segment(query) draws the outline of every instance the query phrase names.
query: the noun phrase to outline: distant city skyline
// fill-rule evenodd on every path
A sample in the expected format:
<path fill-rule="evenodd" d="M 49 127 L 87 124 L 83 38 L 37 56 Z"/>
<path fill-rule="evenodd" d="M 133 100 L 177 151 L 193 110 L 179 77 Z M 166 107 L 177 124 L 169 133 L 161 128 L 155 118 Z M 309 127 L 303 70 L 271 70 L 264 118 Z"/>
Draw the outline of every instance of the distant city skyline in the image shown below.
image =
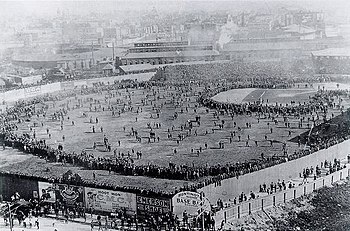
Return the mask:
<path fill-rule="evenodd" d="M 274 6 L 276 4 L 282 7 L 303 7 L 312 8 L 317 10 L 332 11 L 337 8 L 341 11 L 345 12 L 350 9 L 350 5 L 349 1 L 343 0 L 330 1 L 322 0 L 300 0 L 296 1 L 274 0 L 217 0 L 213 1 L 191 0 L 173 0 L 169 1 L 159 0 L 133 0 L 127 1 L 123 0 L 105 1 L 100 1 L 82 0 L 78 1 L 72 0 L 62 0 L 64 1 L 50 0 L 47 1 L 39 0 L 34 1 L 30 0 L 23 0 L 21 1 L 0 1 L 0 12 L 3 16 L 12 15 L 44 15 L 42 16 L 52 15 L 56 13 L 58 9 L 65 10 L 69 9 L 70 13 L 75 14 L 87 14 L 93 12 L 131 11 L 140 11 L 151 10 L 154 6 L 157 10 L 164 11 L 175 11 L 179 10 L 183 11 L 198 10 L 206 10 L 208 11 L 223 10 L 227 11 L 253 8 L 263 8 L 267 9 Z M 217 4 L 221 2 L 225 4 Z"/>

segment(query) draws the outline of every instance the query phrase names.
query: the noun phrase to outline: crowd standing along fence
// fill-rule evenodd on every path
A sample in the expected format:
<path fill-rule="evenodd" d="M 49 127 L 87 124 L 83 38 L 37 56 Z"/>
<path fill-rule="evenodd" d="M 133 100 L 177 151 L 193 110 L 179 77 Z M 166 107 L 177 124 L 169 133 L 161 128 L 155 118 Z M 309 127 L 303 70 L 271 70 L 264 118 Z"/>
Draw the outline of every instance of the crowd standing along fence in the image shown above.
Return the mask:
<path fill-rule="evenodd" d="M 320 150 L 311 154 L 289 161 L 250 173 L 242 175 L 237 178 L 236 177 L 222 180 L 220 184 L 210 184 L 198 190 L 198 191 L 203 192 L 206 198 L 214 205 L 218 199 L 225 201 L 236 197 L 243 192 L 248 193 L 251 191 L 255 192 L 259 191 L 259 186 L 264 183 L 268 184 L 271 182 L 276 182 L 279 180 L 283 180 L 287 181 L 293 179 L 298 178 L 300 173 L 306 168 L 311 166 L 314 168 L 322 162 L 326 161 L 332 161 L 335 159 L 342 159 L 347 158 L 348 154 L 350 154 L 350 140 L 346 140 L 342 142 L 325 149 Z"/>
<path fill-rule="evenodd" d="M 63 90 L 68 90 L 73 89 L 76 87 L 87 86 L 91 87 L 95 83 L 102 83 L 106 84 L 110 83 L 111 85 L 114 81 L 131 80 L 136 80 L 140 82 L 149 80 L 154 76 L 155 72 L 148 72 L 150 73 L 145 73 L 124 75 L 108 77 L 97 78 L 89 79 L 84 79 L 71 81 L 59 82 L 41 85 L 33 86 L 2 92 L 0 92 L 0 103 L 4 102 L 8 103 L 13 102 L 31 97 L 34 97 Z"/>
<path fill-rule="evenodd" d="M 246 216 L 258 211 L 263 211 L 267 209 L 292 200 L 311 193 L 318 189 L 323 187 L 330 186 L 335 182 L 346 178 L 350 176 L 350 169 L 348 163 L 345 168 L 315 180 L 308 181 L 310 182 L 292 188 L 268 195 L 244 202 L 238 204 L 231 207 L 226 208 L 216 212 L 215 217 L 215 223 L 218 229 L 221 225 L 222 221 L 226 222 Z"/>

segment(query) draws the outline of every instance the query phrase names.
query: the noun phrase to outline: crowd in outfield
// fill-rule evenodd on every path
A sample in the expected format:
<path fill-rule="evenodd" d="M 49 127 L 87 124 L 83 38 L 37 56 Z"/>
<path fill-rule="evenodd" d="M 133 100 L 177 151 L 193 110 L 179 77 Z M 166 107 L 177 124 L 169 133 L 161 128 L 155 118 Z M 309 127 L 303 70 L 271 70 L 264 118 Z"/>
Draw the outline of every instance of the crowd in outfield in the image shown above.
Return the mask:
<path fill-rule="evenodd" d="M 338 127 L 338 133 L 320 136 L 297 136 L 296 141 L 299 145 L 306 144 L 309 148 L 290 153 L 282 158 L 275 158 L 262 154 L 261 158 L 241 163 L 237 162 L 222 164 L 218 163 L 207 166 L 176 165 L 171 163 L 167 166 L 159 166 L 154 164 L 142 165 L 135 165 L 134 158 L 127 154 L 114 153 L 114 158 L 97 157 L 83 150 L 81 153 L 67 152 L 61 147 L 51 147 L 47 145 L 45 139 L 37 139 L 33 133 L 24 133 L 20 135 L 15 132 L 23 121 L 32 117 L 46 116 L 45 108 L 38 111 L 35 106 L 50 101 L 58 101 L 65 98 L 93 94 L 109 95 L 111 91 L 121 89 L 149 89 L 155 97 L 159 97 L 157 91 L 153 90 L 152 86 L 175 90 L 179 93 L 173 96 L 173 104 L 178 105 L 178 110 L 189 110 L 184 106 L 182 95 L 195 95 L 197 99 L 197 105 L 215 110 L 214 117 L 220 118 L 220 115 L 229 115 L 233 118 L 239 115 L 250 115 L 263 119 L 270 119 L 271 123 L 275 122 L 276 117 L 283 118 L 286 128 L 290 127 L 287 117 L 293 117 L 298 119 L 300 127 L 316 127 L 323 123 L 328 123 L 337 117 L 329 118 L 325 117 L 330 109 L 338 109 L 344 118 L 350 114 L 338 103 L 341 98 L 349 98 L 350 93 L 345 90 L 336 90 L 332 91 L 321 89 L 306 103 L 292 102 L 288 105 L 276 104 L 270 104 L 266 102 L 238 103 L 224 103 L 215 101 L 211 98 L 218 93 L 229 89 L 244 88 L 284 89 L 294 87 L 310 87 L 313 83 L 328 81 L 329 79 L 318 78 L 311 75 L 295 73 L 278 65 L 257 63 L 247 64 L 216 63 L 212 64 L 180 65 L 161 68 L 151 81 L 141 83 L 133 81 L 116 82 L 108 85 L 103 83 L 97 84 L 93 87 L 72 90 L 63 92 L 59 94 L 42 96 L 27 100 L 20 101 L 0 115 L 1 134 L 5 145 L 46 159 L 51 162 L 61 162 L 83 167 L 90 170 L 104 170 L 130 176 L 143 176 L 158 178 L 196 181 L 194 185 L 184 186 L 181 190 L 195 190 L 211 183 L 218 183 L 225 178 L 236 177 L 307 155 L 318 150 L 326 148 L 349 138 L 348 123 L 344 123 L 340 120 L 335 120 Z M 125 191 L 162 194 L 168 194 L 165 192 L 146 191 L 134 187 L 107 185 L 90 185 L 94 183 L 81 181 L 80 185 L 93 186 Z M 105 109 L 117 114 L 123 113 L 123 110 L 142 110 L 142 108 L 134 108 L 130 105 L 126 105 L 122 110 L 116 110 L 112 106 Z M 199 116 L 189 125 L 182 128 L 188 131 L 188 135 L 193 135 L 192 123 L 202 127 Z M 65 109 L 60 109 L 53 116 L 57 121 L 67 120 Z M 108 137 L 103 142 L 109 151 L 113 153 L 114 147 L 109 146 Z M 46 180 L 55 181 L 62 181 L 62 179 L 51 179 L 48 175 Z M 134 138 L 139 139 L 136 131 L 132 131 Z M 142 150 L 137 153 L 137 158 L 142 158 Z M 249 136 L 245 145 L 252 145 L 253 141 L 249 141 Z M 223 124 L 217 123 L 217 129 L 222 129 Z M 231 133 L 232 139 L 242 139 Z M 155 140 L 163 139 L 166 137 L 154 137 Z M 177 142 L 181 142 L 184 137 L 179 137 Z M 96 106 L 91 106 L 90 110 L 96 110 Z M 203 144 L 202 150 L 207 149 Z M 94 127 L 92 133 L 98 129 Z M 73 126 L 76 121 L 72 121 Z M 223 144 L 219 148 L 224 148 Z"/>

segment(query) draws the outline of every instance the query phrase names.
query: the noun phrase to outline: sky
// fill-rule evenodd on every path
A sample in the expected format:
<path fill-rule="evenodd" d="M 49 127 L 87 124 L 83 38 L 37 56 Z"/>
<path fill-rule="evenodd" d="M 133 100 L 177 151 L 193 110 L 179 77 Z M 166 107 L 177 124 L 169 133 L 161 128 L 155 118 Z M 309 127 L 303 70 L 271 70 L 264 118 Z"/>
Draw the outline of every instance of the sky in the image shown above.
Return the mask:
<path fill-rule="evenodd" d="M 0 0 L 0 14 L 3 16 L 9 16 L 14 15 L 18 16 L 34 14 L 39 16 L 56 14 L 57 9 L 69 9 L 70 13 L 84 14 L 96 11 L 102 13 L 114 10 L 119 11 L 133 11 L 148 10 L 154 7 L 158 10 L 163 11 L 180 10 L 190 10 L 194 9 L 207 10 L 233 10 L 242 9 L 259 6 L 268 7 L 277 4 L 302 7 L 313 8 L 331 12 L 335 10 L 350 11 L 350 0 L 265 0 L 210 0 L 212 1 L 204 0 L 148 0 L 111 0 L 107 1 L 95 0 L 79 0 L 81 1 L 69 0 L 58 1 L 56 0 L 36 0 L 6 1 Z"/>

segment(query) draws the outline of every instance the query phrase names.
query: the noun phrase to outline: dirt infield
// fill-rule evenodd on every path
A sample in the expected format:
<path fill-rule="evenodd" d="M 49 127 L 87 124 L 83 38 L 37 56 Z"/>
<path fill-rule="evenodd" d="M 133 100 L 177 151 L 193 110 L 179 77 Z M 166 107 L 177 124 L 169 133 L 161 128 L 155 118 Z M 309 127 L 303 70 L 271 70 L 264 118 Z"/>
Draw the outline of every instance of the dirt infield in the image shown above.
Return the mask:
<path fill-rule="evenodd" d="M 244 88 L 242 89 L 233 89 L 228 91 L 222 92 L 214 96 L 213 98 L 215 101 L 227 103 L 242 103 L 246 97 L 252 93 L 253 92 L 257 91 L 257 89 L 253 88 Z"/>
<path fill-rule="evenodd" d="M 254 88 L 238 89 L 233 89 L 228 91 L 222 92 L 213 97 L 215 101 L 227 103 L 227 102 L 232 103 L 255 102 L 259 101 L 264 103 L 271 104 L 276 104 L 276 103 L 285 105 L 287 104 L 291 104 L 291 100 L 298 104 L 299 103 L 309 102 L 309 97 L 312 97 L 318 90 L 310 87 L 304 88 L 299 88 L 295 87 L 290 89 L 258 89 Z"/>
<path fill-rule="evenodd" d="M 302 104 L 309 101 L 309 97 L 312 97 L 316 93 L 318 89 L 333 90 L 345 90 L 350 88 L 350 84 L 338 83 L 314 83 L 311 87 L 309 83 L 306 87 L 304 83 L 300 83 L 292 88 L 284 89 L 260 89 L 254 88 L 234 89 L 219 93 L 211 98 L 218 102 L 229 103 L 234 103 L 255 102 L 260 101 L 271 105 L 276 103 L 284 105 L 289 104 L 289 106 L 293 100 L 296 104 L 300 103 Z"/>

